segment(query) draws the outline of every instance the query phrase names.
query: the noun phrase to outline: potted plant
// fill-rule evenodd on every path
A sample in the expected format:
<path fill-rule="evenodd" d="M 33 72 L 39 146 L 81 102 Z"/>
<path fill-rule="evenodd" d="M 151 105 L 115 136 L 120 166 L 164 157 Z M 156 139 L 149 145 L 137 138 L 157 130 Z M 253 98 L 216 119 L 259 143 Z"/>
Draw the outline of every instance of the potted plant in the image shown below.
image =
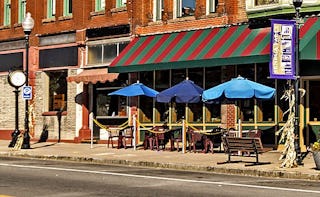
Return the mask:
<path fill-rule="evenodd" d="M 316 165 L 316 169 L 320 170 L 320 138 L 318 141 L 313 144 L 312 143 L 311 150 L 313 154 L 313 157 Z"/>

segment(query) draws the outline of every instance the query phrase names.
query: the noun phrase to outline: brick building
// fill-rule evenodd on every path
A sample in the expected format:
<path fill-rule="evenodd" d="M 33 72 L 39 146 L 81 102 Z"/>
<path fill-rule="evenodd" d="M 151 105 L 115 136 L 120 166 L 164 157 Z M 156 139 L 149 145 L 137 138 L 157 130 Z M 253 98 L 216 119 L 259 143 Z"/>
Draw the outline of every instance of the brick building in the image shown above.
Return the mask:
<path fill-rule="evenodd" d="M 145 84 L 160 91 L 180 82 L 187 77 L 206 89 L 239 75 L 277 88 L 279 93 L 284 82 L 269 79 L 269 41 L 270 29 L 267 22 L 271 17 L 293 18 L 294 10 L 290 2 L 239 0 L 119 0 L 108 1 L 98 0 L 74 1 L 70 0 L 16 1 L 5 0 L 0 3 L 0 24 L 0 51 L 1 79 L 0 86 L 4 93 L 0 97 L 3 106 L 0 124 L 0 137 L 9 139 L 14 126 L 14 112 L 10 110 L 15 107 L 13 89 L 6 81 L 9 69 L 24 69 L 26 64 L 24 33 L 21 24 L 26 12 L 30 12 L 35 21 L 35 25 L 30 36 L 29 82 L 33 87 L 33 98 L 30 102 L 31 109 L 32 135 L 35 140 L 39 138 L 44 126 L 48 126 L 50 140 L 80 141 L 89 137 L 92 130 L 94 136 L 101 140 L 105 139 L 102 129 L 93 123 L 93 118 L 106 125 L 117 125 L 131 119 L 132 114 L 137 114 L 140 124 L 148 127 L 168 122 L 169 127 L 180 127 L 178 120 L 185 116 L 190 125 L 205 130 L 220 126 L 227 128 L 237 127 L 237 120 L 241 118 L 244 129 L 258 128 L 264 130 L 264 143 L 277 144 L 274 134 L 285 119 L 283 113 L 284 107 L 278 95 L 274 100 L 261 102 L 253 100 L 239 103 L 225 101 L 221 104 L 207 104 L 203 103 L 188 105 L 156 103 L 153 99 L 143 97 L 131 98 L 108 96 L 110 92 L 139 80 Z M 304 31 L 313 33 L 311 37 L 318 44 L 318 17 L 312 17 Z M 308 9 L 303 16 L 319 12 L 319 0 L 307 3 Z M 19 127 L 23 128 L 24 112 L 23 99 L 19 99 Z M 319 56 L 307 57 L 308 51 L 302 51 L 313 65 L 319 60 Z M 247 28 L 252 24 L 263 28 L 255 29 Z M 62 111 L 61 122 L 57 116 L 57 111 Z M 315 51 L 310 44 L 305 49 Z"/>

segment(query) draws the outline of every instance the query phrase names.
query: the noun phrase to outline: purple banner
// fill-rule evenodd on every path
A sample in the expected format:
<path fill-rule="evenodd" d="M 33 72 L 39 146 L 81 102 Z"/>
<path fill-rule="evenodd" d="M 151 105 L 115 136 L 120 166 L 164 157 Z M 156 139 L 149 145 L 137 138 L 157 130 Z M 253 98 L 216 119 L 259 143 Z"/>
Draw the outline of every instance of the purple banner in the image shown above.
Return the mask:
<path fill-rule="evenodd" d="M 270 78 L 279 79 L 295 79 L 295 47 L 296 25 L 296 21 L 292 20 L 285 20 L 271 19 L 271 36 L 270 57 L 271 59 L 269 64 L 270 70 Z"/>

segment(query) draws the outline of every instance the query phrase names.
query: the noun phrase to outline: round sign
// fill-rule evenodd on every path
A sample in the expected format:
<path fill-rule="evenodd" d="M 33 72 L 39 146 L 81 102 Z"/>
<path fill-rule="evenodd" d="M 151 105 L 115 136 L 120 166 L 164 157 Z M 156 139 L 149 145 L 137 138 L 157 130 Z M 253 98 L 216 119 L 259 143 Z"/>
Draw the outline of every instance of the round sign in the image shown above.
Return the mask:
<path fill-rule="evenodd" d="M 10 84 L 11 85 L 15 87 L 20 87 L 24 85 L 26 81 L 26 76 L 24 72 L 20 70 L 15 70 L 17 71 L 10 72 L 8 78 L 8 80 Z"/>

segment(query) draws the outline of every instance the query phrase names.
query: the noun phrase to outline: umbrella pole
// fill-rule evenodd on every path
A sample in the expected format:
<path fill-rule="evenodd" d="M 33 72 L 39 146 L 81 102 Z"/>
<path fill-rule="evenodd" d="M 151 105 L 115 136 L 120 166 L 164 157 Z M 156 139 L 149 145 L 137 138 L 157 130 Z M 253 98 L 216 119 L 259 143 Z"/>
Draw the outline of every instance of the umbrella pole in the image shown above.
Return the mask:
<path fill-rule="evenodd" d="M 186 151 L 186 130 L 185 119 L 183 119 L 182 122 L 182 144 L 183 142 L 182 150 L 183 155 Z"/>
<path fill-rule="evenodd" d="M 136 117 L 137 116 L 133 115 L 133 146 L 135 151 L 136 149 L 136 134 L 137 126 Z"/>

